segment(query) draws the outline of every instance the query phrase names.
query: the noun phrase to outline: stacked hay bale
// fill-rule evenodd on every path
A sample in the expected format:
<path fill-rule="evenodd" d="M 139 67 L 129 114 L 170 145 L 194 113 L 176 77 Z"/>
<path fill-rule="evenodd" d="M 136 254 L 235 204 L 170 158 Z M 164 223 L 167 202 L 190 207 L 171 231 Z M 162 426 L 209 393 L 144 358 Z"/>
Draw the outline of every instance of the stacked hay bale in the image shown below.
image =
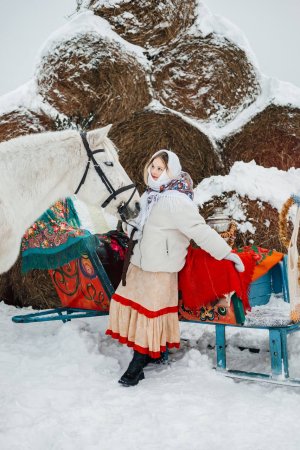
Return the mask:
<path fill-rule="evenodd" d="M 207 176 L 221 172 L 221 163 L 212 143 L 204 133 L 175 114 L 168 111 L 154 111 L 149 109 L 144 111 L 133 114 L 127 121 L 114 125 L 110 131 L 109 136 L 115 143 L 119 149 L 119 157 L 121 163 L 131 178 L 135 180 L 141 193 L 145 188 L 144 182 L 142 176 L 144 166 L 153 153 L 162 148 L 172 148 L 178 155 L 181 161 L 183 169 L 189 173 L 196 184 Z"/>
<path fill-rule="evenodd" d="M 230 192 L 225 192 L 220 196 L 215 196 L 210 200 L 204 203 L 200 209 L 200 213 L 206 219 L 211 215 L 216 207 L 221 207 L 226 215 L 235 221 L 237 225 L 236 237 L 234 247 L 240 247 L 250 245 L 254 245 L 269 249 L 274 249 L 281 252 L 286 252 L 286 248 L 281 242 L 278 231 L 278 210 L 270 205 L 269 203 L 257 200 L 251 200 L 246 196 L 242 196 L 232 191 Z M 288 228 L 288 234 L 290 237 L 292 227 L 289 221 Z"/>
<path fill-rule="evenodd" d="M 153 57 L 153 83 L 157 99 L 164 105 L 197 119 L 215 121 L 221 126 L 232 119 L 254 101 L 261 92 L 254 68 L 248 60 L 244 51 L 239 48 L 227 39 L 213 34 L 206 37 L 187 35 L 182 40 L 176 41 L 163 49 Z"/>
<path fill-rule="evenodd" d="M 39 93 L 53 106 L 59 111 L 67 116 L 86 118 L 91 115 L 93 116 L 93 127 L 101 126 L 110 123 L 126 119 L 134 111 L 141 109 L 149 103 L 150 98 L 145 69 L 134 55 L 121 46 L 119 42 L 106 39 L 94 32 L 76 35 L 69 39 L 60 41 L 51 47 L 42 58 L 37 70 L 37 81 Z"/>
<path fill-rule="evenodd" d="M 15 301 L 12 289 L 12 287 L 10 279 L 8 272 L 6 273 L 0 274 L 0 301 L 4 301 L 4 303 L 11 305 L 16 305 L 16 301 Z"/>
<path fill-rule="evenodd" d="M 5 274 L 0 274 L 0 298 L 4 300 L 6 303 L 21 307 L 26 307 L 30 306 L 37 309 L 55 308 L 61 306 L 60 300 L 57 293 L 50 276 L 47 270 L 33 270 L 25 274 L 22 274 L 21 269 L 21 255 L 20 255 L 12 268 Z M 5 284 L 6 286 L 6 291 L 1 292 L 1 286 Z"/>
<path fill-rule="evenodd" d="M 221 126 L 233 118 L 255 100 L 260 92 L 260 87 L 255 69 L 244 51 L 232 42 L 220 35 L 212 33 L 205 37 L 195 25 L 198 13 L 198 2 L 194 0 L 162 0 L 158 2 L 154 0 L 119 0 L 112 2 L 105 0 L 78 0 L 78 8 L 91 10 L 96 14 L 108 20 L 115 31 L 129 42 L 140 45 L 145 49 L 145 53 L 152 63 L 150 74 L 153 98 L 157 99 L 165 106 L 197 119 L 215 121 Z M 120 120 L 116 117 L 114 122 Z"/>
<path fill-rule="evenodd" d="M 109 21 L 115 31 L 127 41 L 145 48 L 161 46 L 169 43 L 172 39 L 176 38 L 193 23 L 195 16 L 195 12 L 196 0 L 159 0 L 119 0 L 112 2 L 105 0 L 88 0 L 85 2 L 77 1 L 82 7 L 90 9 L 97 15 L 102 17 Z"/>
<path fill-rule="evenodd" d="M 240 160 L 248 162 L 254 159 L 256 163 L 265 167 L 276 167 L 283 170 L 287 170 L 292 167 L 300 168 L 300 109 L 289 106 L 284 106 L 270 105 L 261 112 L 255 116 L 247 123 L 238 132 L 228 136 L 220 142 L 222 149 L 222 158 L 227 169 L 229 169 L 236 160 Z"/>
<path fill-rule="evenodd" d="M 54 130 L 55 128 L 55 124 L 53 120 L 42 112 L 34 112 L 27 108 L 19 108 L 1 115 L 0 116 L 0 142 L 14 138 L 19 136 L 28 134 Z"/>

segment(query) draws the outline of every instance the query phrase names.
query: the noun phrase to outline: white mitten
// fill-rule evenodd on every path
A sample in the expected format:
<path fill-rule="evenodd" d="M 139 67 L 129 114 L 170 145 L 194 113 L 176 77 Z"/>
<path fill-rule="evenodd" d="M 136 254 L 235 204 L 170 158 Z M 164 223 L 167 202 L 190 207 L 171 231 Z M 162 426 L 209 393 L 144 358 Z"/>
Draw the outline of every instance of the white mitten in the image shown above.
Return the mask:
<path fill-rule="evenodd" d="M 224 257 L 224 259 L 232 261 L 235 265 L 235 269 L 239 272 L 244 272 L 245 270 L 245 269 L 244 265 L 242 261 L 238 255 L 234 253 L 229 253 L 228 255 Z"/>

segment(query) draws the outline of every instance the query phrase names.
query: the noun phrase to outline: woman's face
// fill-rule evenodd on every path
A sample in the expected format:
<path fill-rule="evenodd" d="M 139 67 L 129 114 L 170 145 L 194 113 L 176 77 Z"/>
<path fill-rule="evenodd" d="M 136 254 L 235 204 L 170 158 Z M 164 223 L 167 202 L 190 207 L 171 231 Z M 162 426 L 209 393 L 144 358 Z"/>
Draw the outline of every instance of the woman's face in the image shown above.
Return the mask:
<path fill-rule="evenodd" d="M 158 156 L 153 161 L 150 166 L 150 171 L 151 175 L 154 180 L 157 180 L 165 169 L 166 169 L 166 166 L 163 160 Z"/>

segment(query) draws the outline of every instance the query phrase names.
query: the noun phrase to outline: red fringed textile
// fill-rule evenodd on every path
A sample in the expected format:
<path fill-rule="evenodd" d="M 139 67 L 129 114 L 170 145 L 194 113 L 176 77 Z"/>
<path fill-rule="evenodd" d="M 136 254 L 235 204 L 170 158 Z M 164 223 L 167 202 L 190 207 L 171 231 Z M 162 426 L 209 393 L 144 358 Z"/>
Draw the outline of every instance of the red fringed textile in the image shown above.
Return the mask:
<path fill-rule="evenodd" d="M 214 301 L 228 293 L 234 291 L 238 297 L 242 300 L 245 311 L 250 310 L 248 295 L 249 286 L 251 282 L 255 264 L 255 261 L 250 253 L 239 253 L 239 256 L 243 262 L 245 267 L 245 271 L 241 273 L 237 272 L 232 261 L 224 260 L 219 261 L 200 248 L 194 248 L 189 246 L 185 267 L 179 273 L 179 288 L 184 306 L 192 310 L 195 310 Z"/>

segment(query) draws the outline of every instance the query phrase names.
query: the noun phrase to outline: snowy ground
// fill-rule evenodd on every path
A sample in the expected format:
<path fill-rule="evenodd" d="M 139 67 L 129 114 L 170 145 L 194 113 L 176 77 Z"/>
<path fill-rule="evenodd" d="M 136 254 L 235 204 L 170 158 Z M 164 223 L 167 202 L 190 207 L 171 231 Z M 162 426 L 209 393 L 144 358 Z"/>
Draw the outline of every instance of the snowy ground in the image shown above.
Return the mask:
<path fill-rule="evenodd" d="M 183 348 L 170 356 L 175 361 L 160 369 L 149 369 L 146 373 L 146 379 L 134 388 L 124 388 L 116 382 L 126 368 L 132 352 L 104 335 L 107 317 L 73 321 L 66 324 L 55 322 L 40 324 L 13 324 L 11 316 L 25 312 L 0 303 L 0 383 L 1 387 L 0 436 L 0 450 L 75 450 L 154 449 L 265 450 L 300 450 L 300 430 L 298 419 L 300 412 L 300 388 L 282 387 L 235 381 L 224 377 L 213 369 L 215 352 L 207 347 L 214 345 L 213 327 L 194 324 L 182 324 Z M 239 330 L 231 333 L 228 340 L 229 366 L 239 368 L 248 361 L 248 369 L 267 370 L 270 356 L 267 350 L 267 334 L 263 331 L 257 333 L 252 330 Z M 292 375 L 300 377 L 300 336 L 293 335 L 289 344 L 292 366 Z M 238 350 L 237 345 L 255 347 L 259 346 L 264 350 L 259 353 Z"/>

